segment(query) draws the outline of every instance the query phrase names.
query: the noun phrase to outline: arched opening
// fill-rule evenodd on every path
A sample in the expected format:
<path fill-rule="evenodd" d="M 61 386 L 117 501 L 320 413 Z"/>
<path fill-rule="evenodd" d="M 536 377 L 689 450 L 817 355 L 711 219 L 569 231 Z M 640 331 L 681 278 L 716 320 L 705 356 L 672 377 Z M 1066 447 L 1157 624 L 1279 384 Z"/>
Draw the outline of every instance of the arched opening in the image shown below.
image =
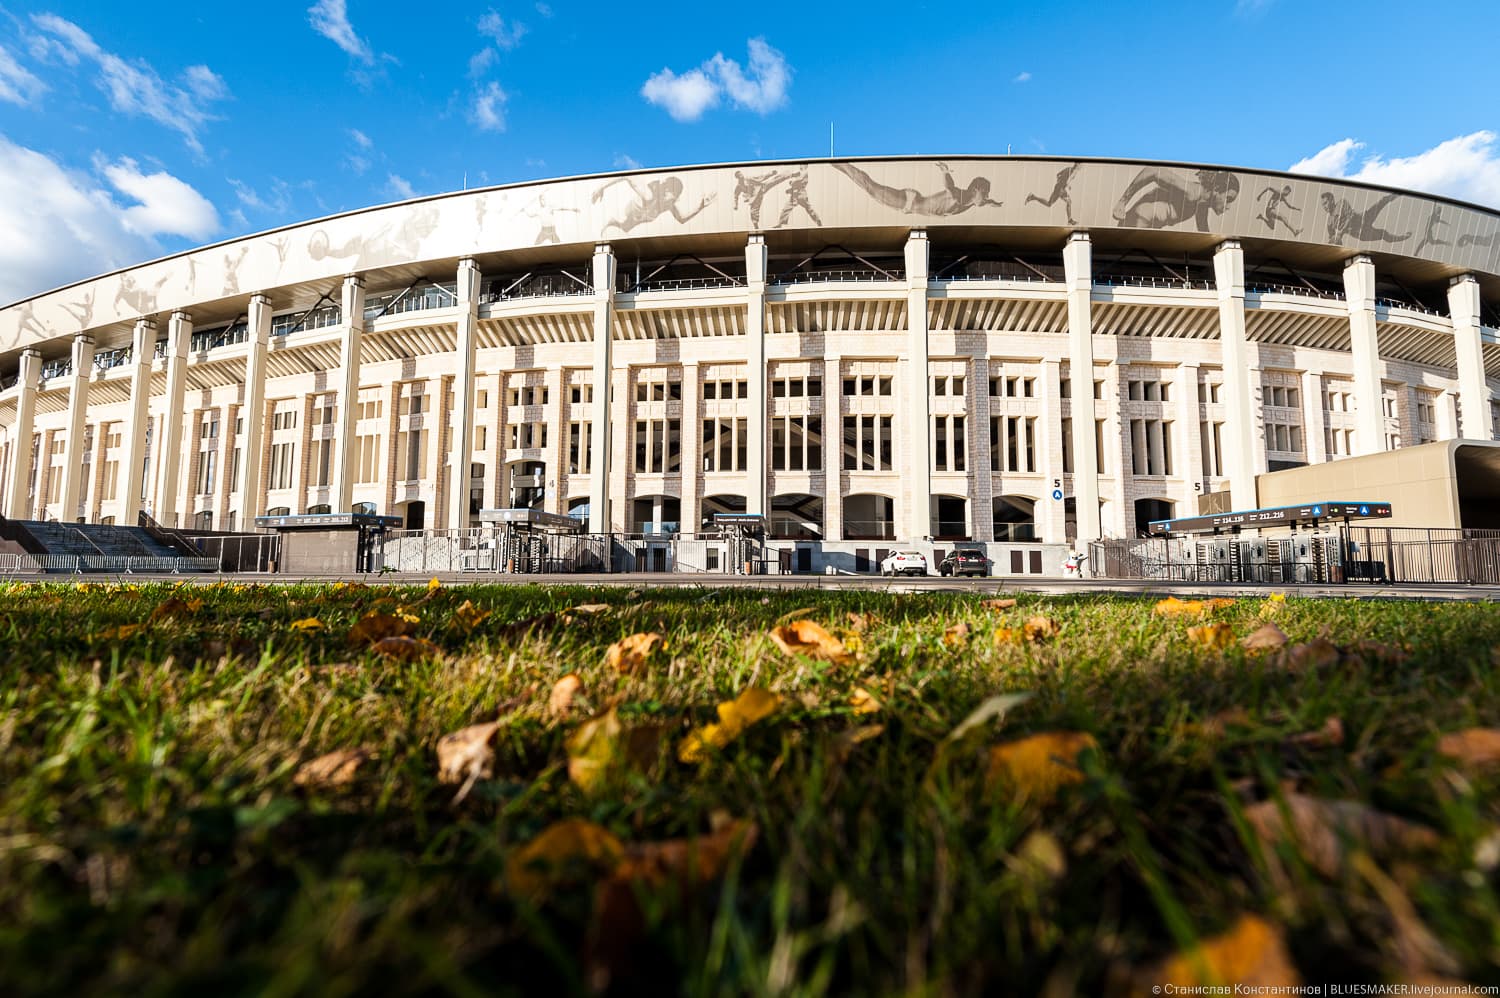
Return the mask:
<path fill-rule="evenodd" d="M 585 497 L 567 499 L 567 515 L 587 523 L 591 513 L 591 498 Z"/>
<path fill-rule="evenodd" d="M 895 536 L 894 527 L 894 500 L 890 497 L 878 494 L 855 494 L 844 497 L 842 508 L 845 540 L 893 540 Z"/>
<path fill-rule="evenodd" d="M 1151 521 L 1171 519 L 1174 515 L 1175 504 L 1169 500 L 1154 498 L 1137 499 L 1134 504 L 1136 537 L 1149 537 L 1149 525 Z"/>
<path fill-rule="evenodd" d="M 935 494 L 930 497 L 930 519 L 929 532 L 933 540 L 952 541 L 969 539 L 967 520 L 967 500 L 961 496 Z"/>
<path fill-rule="evenodd" d="M 360 502 L 353 505 L 352 512 L 356 514 L 369 515 L 375 515 L 377 512 L 377 505 L 373 502 Z"/>
<path fill-rule="evenodd" d="M 992 504 L 995 542 L 1033 542 L 1037 540 L 1035 517 L 1035 499 L 1016 495 L 994 497 Z M 1075 520 L 1073 500 L 1069 499 L 1066 504 L 1071 522 Z"/>
<path fill-rule="evenodd" d="M 824 503 L 821 497 L 804 494 L 786 494 L 772 497 L 769 527 L 769 536 L 774 539 L 809 540 L 821 540 L 823 536 Z"/>
<path fill-rule="evenodd" d="M 291 515 L 291 509 L 287 506 L 277 506 L 266 509 L 265 516 L 284 516 Z"/>
<path fill-rule="evenodd" d="M 404 516 L 404 524 L 406 530 L 421 530 L 426 528 L 425 501 L 421 500 L 413 500 L 404 504 L 404 507 L 398 507 Z"/>
<path fill-rule="evenodd" d="M 724 494 L 720 495 L 705 496 L 700 507 L 700 531 L 714 531 L 714 515 L 718 513 L 727 513 L 742 514 L 746 512 L 747 506 L 746 498 L 741 495 Z"/>
<path fill-rule="evenodd" d="M 680 528 L 680 498 L 664 495 L 637 496 L 632 502 L 631 508 L 632 512 L 628 532 L 638 534 L 659 536 L 676 534 Z"/>
<path fill-rule="evenodd" d="M 545 497 L 546 466 L 544 462 L 532 460 L 514 462 L 507 467 L 509 474 L 509 507 L 515 509 L 542 509 Z M 482 476 L 479 490 L 482 498 Z M 471 503 L 474 496 L 471 489 Z"/>
<path fill-rule="evenodd" d="M 308 507 L 307 513 L 311 515 L 328 514 L 332 512 L 332 508 L 330 504 L 316 504 Z"/>
<path fill-rule="evenodd" d="M 213 528 L 213 512 L 206 510 L 196 513 L 193 519 L 193 529 L 201 531 L 211 531 Z"/>

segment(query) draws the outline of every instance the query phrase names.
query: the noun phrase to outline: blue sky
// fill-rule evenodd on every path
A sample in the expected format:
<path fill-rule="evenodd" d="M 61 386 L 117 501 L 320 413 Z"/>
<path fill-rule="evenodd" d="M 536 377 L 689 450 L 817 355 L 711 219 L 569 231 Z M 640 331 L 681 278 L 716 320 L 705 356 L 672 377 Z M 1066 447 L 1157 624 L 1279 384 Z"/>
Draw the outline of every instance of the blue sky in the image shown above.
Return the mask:
<path fill-rule="evenodd" d="M 308 0 L 256 4 L 0 2 L 0 236 L 0 301 L 191 246 L 336 211 L 470 186 L 641 166 L 827 155 L 832 121 L 839 155 L 1003 152 L 1180 159 L 1356 176 L 1500 206 L 1500 62 L 1481 55 L 1500 27 L 1500 7 L 1492 2 L 1326 3 L 1309 0 L 1227 0 L 997 4 L 603 4 L 568 2 L 395 4 L 378 0 Z"/>

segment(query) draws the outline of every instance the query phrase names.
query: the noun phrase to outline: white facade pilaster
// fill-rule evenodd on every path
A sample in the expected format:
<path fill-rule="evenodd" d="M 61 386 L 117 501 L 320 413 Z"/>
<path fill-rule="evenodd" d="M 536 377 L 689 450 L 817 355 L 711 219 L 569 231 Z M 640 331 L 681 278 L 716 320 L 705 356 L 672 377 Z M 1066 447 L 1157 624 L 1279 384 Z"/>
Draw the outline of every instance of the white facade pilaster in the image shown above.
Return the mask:
<path fill-rule="evenodd" d="M 1053 492 L 1063 491 L 1066 498 L 1067 475 L 1065 471 L 1061 389 L 1061 361 L 1047 360 L 1042 363 L 1039 392 L 1042 402 L 1039 426 L 1040 469 L 1045 477 L 1044 493 L 1034 510 L 1033 518 L 1039 538 L 1049 543 L 1064 543 L 1067 539 L 1065 499 L 1053 499 Z M 988 425 L 981 429 L 988 441 Z"/>
<path fill-rule="evenodd" d="M 456 368 L 453 378 L 453 414 L 448 458 L 446 526 L 453 530 L 469 526 L 470 467 L 472 463 L 476 364 L 477 312 L 480 289 L 480 272 L 473 258 L 464 258 L 459 263 L 457 275 L 458 312 L 456 338 Z M 556 476 L 556 467 L 548 467 L 548 475 Z"/>
<path fill-rule="evenodd" d="M 337 404 L 332 475 L 331 506 L 334 512 L 342 513 L 352 511 L 354 483 L 357 476 L 355 447 L 362 344 L 365 326 L 364 312 L 365 298 L 364 279 L 358 275 L 344 278 L 341 294 L 342 337 L 340 347 L 340 389 Z"/>
<path fill-rule="evenodd" d="M 590 499 L 589 532 L 604 533 L 611 530 L 610 502 L 611 454 L 613 435 L 611 424 L 612 390 L 611 363 L 612 314 L 615 289 L 616 259 L 609 244 L 600 244 L 595 247 L 592 270 L 594 297 L 592 316 L 593 336 L 593 377 L 594 393 L 591 407 L 590 468 Z"/>
<path fill-rule="evenodd" d="M 117 485 L 118 523 L 129 527 L 136 524 L 146 489 L 143 479 L 146 454 L 146 437 L 157 328 L 154 319 L 140 319 L 135 324 L 132 345 L 132 366 L 129 405 L 122 435 L 125 457 Z"/>
<path fill-rule="evenodd" d="M 682 366 L 682 408 L 681 459 L 679 528 L 683 534 L 698 532 L 701 524 L 700 501 L 700 485 L 703 468 L 701 423 L 703 419 L 701 401 L 700 365 L 695 362 L 684 362 Z M 764 399 L 760 410 L 765 413 Z"/>
<path fill-rule="evenodd" d="M 1461 435 L 1468 439 L 1492 440 L 1494 435 L 1490 402 L 1491 398 L 1487 382 L 1482 350 L 1480 312 L 1480 284 L 1473 274 L 1465 274 L 1451 281 L 1448 290 L 1449 309 L 1452 322 L 1459 389 Z"/>
<path fill-rule="evenodd" d="M 1243 249 L 1236 240 L 1223 242 L 1215 251 L 1214 264 L 1220 323 L 1220 334 L 1224 381 L 1223 388 L 1226 417 L 1223 462 L 1223 469 L 1230 481 L 1231 506 L 1237 510 L 1253 509 L 1257 506 L 1256 475 L 1259 470 L 1256 460 L 1257 445 L 1249 346 L 1246 332 L 1244 262 Z"/>
<path fill-rule="evenodd" d="M 1198 515 L 1197 499 L 1206 489 L 1202 455 L 1202 430 L 1198 398 L 1199 366 L 1195 364 L 1179 365 L 1175 384 L 1178 431 L 1174 435 L 1176 450 L 1173 459 L 1175 471 L 1187 484 L 1190 505 L 1186 509 L 1180 508 L 1175 512 L 1178 517 Z"/>
<path fill-rule="evenodd" d="M 1370 256 L 1358 255 L 1347 262 L 1343 272 L 1349 320 L 1354 389 L 1358 409 L 1355 451 L 1358 456 L 1385 451 L 1385 420 L 1383 406 L 1383 382 L 1379 355 L 1375 306 L 1375 268 Z"/>
<path fill-rule="evenodd" d="M 1099 539 L 1102 533 L 1099 506 L 1098 447 L 1093 394 L 1094 360 L 1091 307 L 1092 287 L 1091 243 L 1087 233 L 1073 233 L 1063 251 L 1068 314 L 1073 466 L 1073 496 L 1075 500 L 1077 541 L 1086 542 Z"/>
<path fill-rule="evenodd" d="M 168 323 L 167 366 L 163 414 L 159 424 L 157 465 L 159 476 L 153 509 L 155 518 L 166 526 L 179 526 L 177 514 L 180 460 L 184 412 L 187 356 L 192 333 L 192 321 L 185 312 L 172 313 Z"/>
<path fill-rule="evenodd" d="M 840 387 L 841 357 L 836 354 L 824 356 L 822 364 L 823 394 L 824 494 L 823 498 L 824 520 L 824 539 L 831 541 L 843 541 L 843 512 L 844 480 L 842 443 L 843 439 L 842 419 L 843 397 Z"/>
<path fill-rule="evenodd" d="M 768 516 L 767 484 L 769 460 L 766 435 L 769 401 L 766 389 L 765 301 L 768 263 L 768 252 L 763 236 L 756 234 L 749 237 L 745 252 L 747 295 L 747 362 L 748 392 L 751 403 L 747 424 L 747 480 L 746 513 Z"/>
<path fill-rule="evenodd" d="M 27 348 L 20 355 L 17 385 L 18 389 L 16 418 L 11 428 L 12 452 L 5 491 L 7 516 L 16 519 L 29 518 L 29 485 L 33 471 L 32 465 L 36 402 L 42 360 L 39 351 Z M 48 455 L 39 454 L 37 463 L 44 467 Z"/>
<path fill-rule="evenodd" d="M 1309 464 L 1319 464 L 1328 460 L 1326 433 L 1327 420 L 1323 405 L 1323 373 L 1319 371 L 1306 371 L 1301 376 L 1305 455 Z"/>
<path fill-rule="evenodd" d="M 250 299 L 247 318 L 248 347 L 242 413 L 244 420 L 243 447 L 239 488 L 234 501 L 237 528 L 247 530 L 253 527 L 255 518 L 263 514 L 265 493 L 261 480 L 263 442 L 265 438 L 265 397 L 266 363 L 272 314 L 271 302 L 267 296 L 258 293 Z"/>
<path fill-rule="evenodd" d="M 933 431 L 930 398 L 930 375 L 928 329 L 928 294 L 929 248 L 927 231 L 913 229 L 905 244 L 905 263 L 907 283 L 907 407 L 897 420 L 897 425 L 904 427 L 903 467 L 904 491 L 909 498 L 904 527 L 896 536 L 913 542 L 933 534 L 931 500 L 932 451 L 931 440 Z"/>
<path fill-rule="evenodd" d="M 81 517 L 80 500 L 83 495 L 84 455 L 84 441 L 87 416 L 89 387 L 93 372 L 94 340 L 85 334 L 78 334 L 73 339 L 71 354 L 72 368 L 70 379 L 67 428 L 65 436 L 62 493 L 58 500 L 58 519 L 63 522 L 74 522 Z"/>

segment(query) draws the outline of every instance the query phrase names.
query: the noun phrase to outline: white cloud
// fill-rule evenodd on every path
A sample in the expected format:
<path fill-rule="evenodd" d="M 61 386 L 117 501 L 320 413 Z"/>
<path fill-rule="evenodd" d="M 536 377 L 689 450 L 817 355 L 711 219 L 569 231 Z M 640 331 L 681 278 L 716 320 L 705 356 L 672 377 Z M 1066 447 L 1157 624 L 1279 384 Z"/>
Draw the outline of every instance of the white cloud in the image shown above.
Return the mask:
<path fill-rule="evenodd" d="M 393 173 L 388 175 L 387 186 L 388 191 L 397 197 L 404 200 L 413 198 L 417 195 L 411 184 L 405 178 Z"/>
<path fill-rule="evenodd" d="M 154 236 L 170 235 L 202 240 L 218 230 L 217 215 L 211 204 L 189 185 L 165 173 L 143 174 L 132 160 L 96 160 L 94 167 L 103 178 L 68 169 L 44 154 L 0 138 L 0 227 L 9 237 L 0 241 L 0 302 L 6 302 L 85 277 L 116 269 L 158 255 L 162 249 Z"/>
<path fill-rule="evenodd" d="M 32 17 L 33 24 L 52 39 L 42 39 L 41 50 L 74 66 L 84 58 L 97 64 L 101 73 L 98 84 L 108 97 L 112 109 L 123 113 L 141 115 L 181 134 L 190 148 L 201 154 L 203 148 L 197 134 L 209 122 L 216 119 L 209 111 L 210 104 L 230 97 L 223 80 L 205 65 L 190 65 L 181 74 L 182 86 L 169 84 L 144 60 L 129 61 L 104 49 L 85 31 L 74 23 L 52 14 L 39 14 Z"/>
<path fill-rule="evenodd" d="M 504 131 L 506 126 L 505 117 L 505 105 L 509 97 L 497 82 L 491 81 L 477 92 L 470 119 L 480 130 L 491 131 Z"/>
<path fill-rule="evenodd" d="M 485 74 L 498 58 L 498 53 L 495 48 L 486 46 L 474 54 L 469 60 L 468 73 L 471 78 L 477 78 Z"/>
<path fill-rule="evenodd" d="M 348 133 L 357 146 L 362 149 L 370 149 L 373 145 L 372 141 L 367 134 L 358 129 L 350 128 Z"/>
<path fill-rule="evenodd" d="M 749 57 L 748 73 L 737 62 L 717 53 L 699 67 L 680 74 L 666 68 L 648 78 L 640 92 L 647 102 L 664 108 L 673 119 L 684 122 L 696 121 L 725 96 L 736 107 L 765 115 L 786 104 L 792 70 L 781 53 L 773 48 L 762 38 L 753 38 L 748 41 Z"/>
<path fill-rule="evenodd" d="M 18 63 L 10 51 L 0 45 L 0 100 L 24 106 L 32 103 L 46 88 L 40 79 Z"/>
<path fill-rule="evenodd" d="M 512 21 L 508 26 L 500 14 L 492 8 L 478 20 L 477 28 L 481 34 L 490 38 L 498 48 L 507 51 L 516 47 L 526 32 L 525 24 Z"/>
<path fill-rule="evenodd" d="M 550 18 L 553 14 L 552 6 L 545 2 L 537 2 L 534 7 L 538 14 L 545 18 Z"/>
<path fill-rule="evenodd" d="M 368 43 L 357 34 L 348 16 L 346 0 L 319 0 L 308 11 L 310 24 L 316 32 L 328 39 L 350 56 L 367 65 L 373 64 L 374 55 Z"/>
<path fill-rule="evenodd" d="M 642 168 L 642 164 L 633 157 L 624 153 L 615 154 L 613 161 L 613 167 L 620 169 L 636 170 Z"/>
<path fill-rule="evenodd" d="M 1365 156 L 1352 173 L 1350 168 L 1364 144 L 1352 138 L 1341 139 L 1289 168 L 1292 172 L 1346 178 L 1393 187 L 1428 192 L 1500 208 L 1500 135 L 1492 131 L 1482 130 L 1447 140 L 1412 156 L 1387 158 L 1381 152 Z"/>
<path fill-rule="evenodd" d="M 1032 74 L 1028 71 L 1022 71 L 1012 78 L 1014 83 L 1024 83 L 1030 81 L 1032 78 Z"/>

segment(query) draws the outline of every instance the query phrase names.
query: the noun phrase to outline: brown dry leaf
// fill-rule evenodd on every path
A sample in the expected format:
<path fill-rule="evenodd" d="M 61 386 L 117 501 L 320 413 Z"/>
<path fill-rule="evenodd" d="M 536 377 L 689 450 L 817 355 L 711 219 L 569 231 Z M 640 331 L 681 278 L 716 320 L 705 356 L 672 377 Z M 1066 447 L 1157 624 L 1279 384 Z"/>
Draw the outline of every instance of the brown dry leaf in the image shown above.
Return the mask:
<path fill-rule="evenodd" d="M 800 619 L 773 628 L 769 633 L 773 641 L 786 654 L 794 656 L 799 653 L 818 660 L 827 661 L 836 665 L 845 666 L 853 663 L 853 656 L 842 642 L 815 621 Z"/>
<path fill-rule="evenodd" d="M 1437 748 L 1439 754 L 1468 769 L 1485 769 L 1500 765 L 1500 729 L 1490 728 L 1470 728 L 1462 731 L 1445 734 L 1438 739 Z"/>
<path fill-rule="evenodd" d="M 606 654 L 606 664 L 622 674 L 636 674 L 642 669 L 653 654 L 664 646 L 664 637 L 658 632 L 646 632 L 630 635 L 611 645 Z"/>
<path fill-rule="evenodd" d="M 644 770 L 657 760 L 661 740 L 666 730 L 663 724 L 645 724 L 627 728 L 619 719 L 616 706 L 581 724 L 566 741 L 569 778 L 586 793 L 594 793 L 606 787 L 631 769 Z"/>
<path fill-rule="evenodd" d="M 315 632 L 324 630 L 325 626 L 322 621 L 315 617 L 308 617 L 293 622 L 288 626 L 293 632 L 304 633 Z"/>
<path fill-rule="evenodd" d="M 465 600 L 453 613 L 451 620 L 452 624 L 460 628 L 466 633 L 470 633 L 481 623 L 491 615 L 491 611 L 483 611 L 476 608 L 471 600 Z"/>
<path fill-rule="evenodd" d="M 185 601 L 173 595 L 161 603 L 152 611 L 147 622 L 155 623 L 167 620 L 180 620 L 191 616 L 198 612 L 203 606 L 203 600 L 196 598 Z"/>
<path fill-rule="evenodd" d="M 1067 866 L 1066 852 L 1058 839 L 1047 831 L 1039 829 L 1029 834 L 1006 860 L 1007 865 L 1024 880 L 1036 887 L 1059 880 L 1066 874 Z"/>
<path fill-rule="evenodd" d="M 1014 790 L 1019 797 L 1045 801 L 1051 799 L 1063 786 L 1083 782 L 1085 777 L 1078 765 L 1078 759 L 1085 750 L 1098 750 L 1096 740 L 1089 733 L 1061 731 L 1041 733 L 995 746 L 991 749 L 986 782 L 990 787 L 1003 786 Z"/>
<path fill-rule="evenodd" d="M 1277 649 L 1288 643 L 1288 636 L 1280 627 L 1273 623 L 1268 622 L 1241 640 L 1241 645 L 1245 650 L 1255 652 Z"/>
<path fill-rule="evenodd" d="M 712 750 L 722 749 L 736 739 L 746 729 L 774 713 L 782 702 L 780 696 L 768 690 L 754 687 L 747 689 L 732 701 L 720 703 L 717 707 L 719 721 L 696 730 L 685 737 L 679 748 L 678 757 L 684 763 L 698 762 L 707 758 Z"/>
<path fill-rule="evenodd" d="M 1432 848 L 1438 844 L 1438 834 L 1429 828 L 1376 810 L 1358 801 L 1346 800 L 1327 800 L 1289 792 L 1281 802 L 1269 800 L 1247 806 L 1244 812 L 1246 820 L 1267 848 L 1272 849 L 1281 842 L 1298 846 L 1310 866 L 1329 877 L 1336 876 L 1346 859 L 1346 844 L 1364 848 L 1378 859 L 1397 854 Z"/>
<path fill-rule="evenodd" d="M 492 744 L 500 722 L 492 721 L 463 728 L 442 737 L 437 744 L 437 751 L 439 767 L 438 778 L 440 783 L 449 784 L 457 783 L 472 784 L 473 780 L 490 778 L 493 774 L 494 754 Z"/>
<path fill-rule="evenodd" d="M 882 708 L 882 702 L 864 686 L 856 686 L 850 696 L 849 702 L 855 715 L 865 715 L 879 712 Z"/>
<path fill-rule="evenodd" d="M 845 762 L 856 746 L 877 737 L 885 731 L 885 724 L 873 724 L 859 727 L 842 732 L 834 741 L 832 751 L 833 758 L 840 763 Z"/>
<path fill-rule="evenodd" d="M 1337 747 L 1343 745 L 1345 738 L 1344 725 L 1339 717 L 1329 717 L 1320 728 L 1292 736 L 1287 739 L 1287 745 L 1310 748 Z"/>
<path fill-rule="evenodd" d="M 1295 671 L 1326 668 L 1337 664 L 1343 658 L 1339 648 L 1326 638 L 1318 637 L 1311 641 L 1295 645 L 1289 645 L 1283 648 L 1281 659 L 1284 666 Z"/>
<path fill-rule="evenodd" d="M 965 622 L 959 622 L 946 628 L 942 637 L 943 644 L 949 648 L 958 648 L 967 644 L 971 629 L 969 624 Z"/>
<path fill-rule="evenodd" d="M 846 615 L 851 629 L 858 633 L 865 632 L 874 626 L 878 619 L 873 613 L 848 611 Z"/>
<path fill-rule="evenodd" d="M 303 763 L 294 775 L 294 785 L 306 787 L 332 787 L 343 786 L 353 782 L 360 767 L 375 756 L 369 748 L 360 748 L 336 750 Z"/>
<path fill-rule="evenodd" d="M 758 839 L 758 826 L 752 821 L 742 819 L 729 821 L 710 834 L 693 838 L 656 841 L 626 845 L 624 858 L 612 875 L 615 879 L 656 887 L 672 883 L 689 885 L 717 880 L 724 872 L 731 859 L 750 850 Z"/>
<path fill-rule="evenodd" d="M 595 881 L 600 875 L 612 872 L 620 863 L 625 851 L 619 840 L 600 825 L 577 818 L 568 818 L 550 825 L 524 846 L 512 853 L 507 859 L 505 873 L 506 886 L 513 895 L 535 901 L 540 900 L 554 888 L 562 884 Z"/>
<path fill-rule="evenodd" d="M 434 644 L 424 639 L 401 636 L 382 638 L 371 645 L 370 650 L 383 657 L 397 661 L 410 662 L 440 656 L 442 651 Z"/>
<path fill-rule="evenodd" d="M 1187 630 L 1187 637 L 1191 642 L 1212 650 L 1223 650 L 1230 646 L 1234 640 L 1233 628 L 1228 623 L 1216 622 L 1194 626 L 1190 626 Z"/>
<path fill-rule="evenodd" d="M 1029 642 L 1040 642 L 1056 636 L 1060 633 L 1061 627 L 1053 618 L 1041 615 L 1037 615 L 1028 618 L 1022 626 L 1022 637 Z"/>
<path fill-rule="evenodd" d="M 350 645 L 372 644 L 386 638 L 409 635 L 414 629 L 420 619 L 410 614 L 395 615 L 373 610 L 359 619 L 351 628 L 347 636 Z"/>
<path fill-rule="evenodd" d="M 92 640 L 119 641 L 127 640 L 145 630 L 146 624 L 137 623 L 133 624 L 123 624 L 112 627 L 106 628 L 93 636 Z"/>
<path fill-rule="evenodd" d="M 1422 921 L 1413 903 L 1399 884 L 1364 853 L 1356 853 L 1351 857 L 1350 866 L 1370 884 L 1386 908 L 1391 918 L 1391 933 L 1387 943 L 1397 964 L 1408 974 L 1424 975 L 1434 971 L 1446 974 L 1456 973 L 1461 969 L 1459 960 Z"/>
<path fill-rule="evenodd" d="M 980 601 L 980 607 L 995 611 L 1010 609 L 1015 607 L 1018 601 L 1014 598 L 994 598 Z"/>
<path fill-rule="evenodd" d="M 1393 665 L 1404 664 L 1410 657 L 1407 649 L 1367 639 L 1361 639 L 1348 646 L 1344 650 L 1346 654 L 1356 656 L 1365 661 Z"/>
<path fill-rule="evenodd" d="M 997 646 L 1012 644 L 1018 644 L 1021 640 L 1021 633 L 1020 629 L 1011 627 L 999 627 L 994 631 L 993 638 L 993 643 Z"/>
<path fill-rule="evenodd" d="M 588 603 L 570 607 L 562 611 L 561 620 L 566 625 L 570 625 L 580 618 L 598 616 L 607 613 L 613 609 L 612 605 L 603 603 Z"/>
<path fill-rule="evenodd" d="M 1230 726 L 1243 727 L 1253 726 L 1253 722 L 1248 712 L 1240 705 L 1214 714 L 1197 727 L 1203 735 L 1214 738 L 1222 737 Z"/>
<path fill-rule="evenodd" d="M 583 684 L 577 673 L 568 673 L 555 683 L 550 694 L 547 709 L 547 715 L 555 720 L 564 716 L 572 709 L 573 702 L 581 691 Z"/>
<path fill-rule="evenodd" d="M 1288 951 L 1283 930 L 1256 915 L 1242 915 L 1227 932 L 1202 942 L 1193 950 L 1177 953 L 1143 976 L 1134 990 L 1136 995 L 1161 994 L 1165 986 L 1185 989 L 1219 986 L 1239 986 L 1273 988 L 1292 988 L 1300 985 L 1301 979 Z"/>

